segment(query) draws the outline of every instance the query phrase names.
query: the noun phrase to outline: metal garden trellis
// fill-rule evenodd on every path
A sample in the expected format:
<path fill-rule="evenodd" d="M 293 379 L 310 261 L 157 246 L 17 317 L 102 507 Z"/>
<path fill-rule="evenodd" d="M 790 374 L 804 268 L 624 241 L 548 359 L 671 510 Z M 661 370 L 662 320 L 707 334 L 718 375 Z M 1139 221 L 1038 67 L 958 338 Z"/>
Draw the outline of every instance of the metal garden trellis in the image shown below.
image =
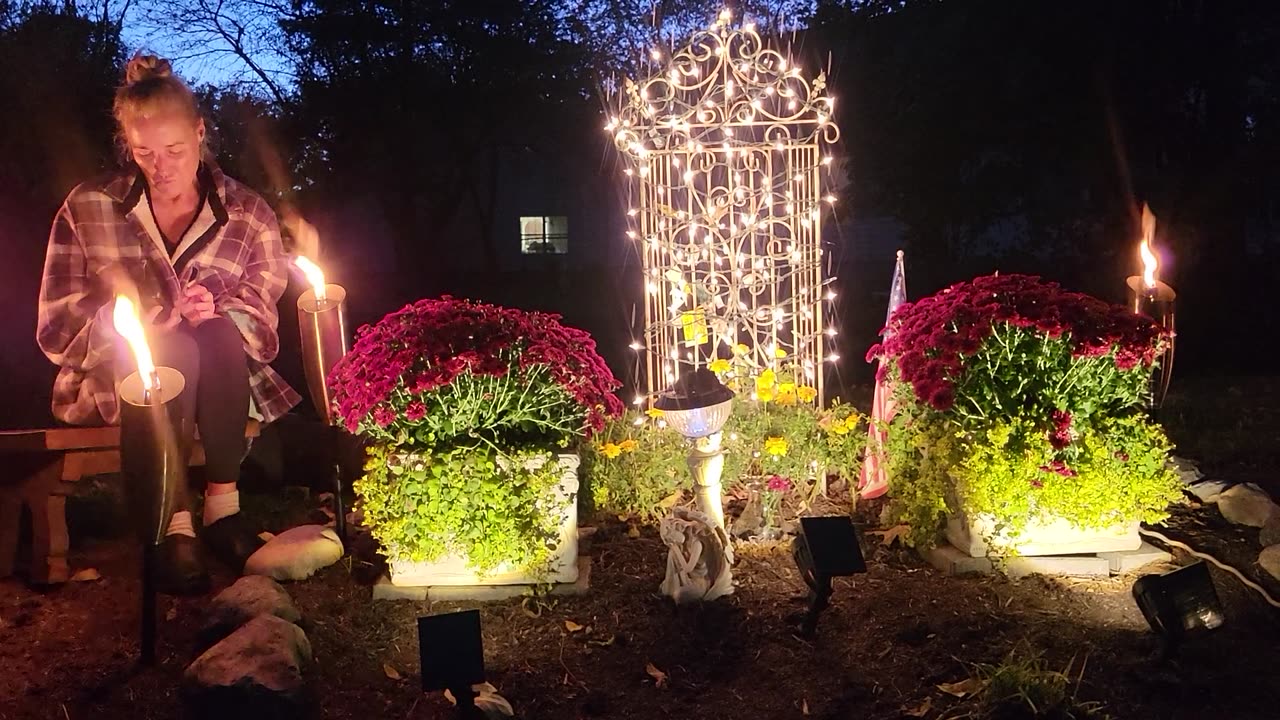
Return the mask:
<path fill-rule="evenodd" d="M 836 199 L 825 193 L 832 165 L 829 147 L 840 138 L 823 72 L 811 80 L 781 52 L 769 47 L 751 24 L 733 28 L 727 11 L 707 30 L 696 32 L 686 46 L 669 55 L 653 50 L 656 72 L 642 81 L 625 80 L 606 129 L 624 158 L 630 201 L 628 231 L 642 258 L 645 287 L 643 322 L 634 349 L 643 352 L 643 387 L 650 398 L 676 380 L 684 367 L 705 367 L 716 359 L 735 355 L 757 374 L 772 370 L 814 388 L 819 408 L 825 400 L 823 362 L 838 358 L 828 347 L 834 333 L 827 306 L 835 297 L 822 241 L 823 207 Z"/>

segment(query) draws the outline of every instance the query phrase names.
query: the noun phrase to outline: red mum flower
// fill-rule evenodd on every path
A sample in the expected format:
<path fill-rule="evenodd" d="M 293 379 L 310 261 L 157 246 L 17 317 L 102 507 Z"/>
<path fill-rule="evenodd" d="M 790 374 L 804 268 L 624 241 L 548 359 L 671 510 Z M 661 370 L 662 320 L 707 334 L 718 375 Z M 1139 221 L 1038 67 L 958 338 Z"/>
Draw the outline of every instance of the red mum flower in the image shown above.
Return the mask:
<path fill-rule="evenodd" d="M 406 407 L 405 412 L 405 416 L 407 420 L 414 421 L 422 419 L 426 414 L 426 407 L 421 401 L 412 401 Z"/>

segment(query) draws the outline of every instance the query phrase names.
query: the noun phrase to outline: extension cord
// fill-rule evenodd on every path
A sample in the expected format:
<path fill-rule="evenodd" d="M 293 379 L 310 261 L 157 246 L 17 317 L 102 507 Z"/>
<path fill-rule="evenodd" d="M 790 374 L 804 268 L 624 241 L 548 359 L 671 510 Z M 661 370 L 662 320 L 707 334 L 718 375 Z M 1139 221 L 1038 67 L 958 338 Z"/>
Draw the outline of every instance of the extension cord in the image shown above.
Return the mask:
<path fill-rule="evenodd" d="M 1139 528 L 1139 533 L 1156 539 L 1170 546 L 1181 548 L 1192 556 L 1211 562 L 1218 567 L 1234 575 L 1247 587 L 1256 591 L 1273 607 L 1280 608 L 1280 602 L 1274 598 L 1262 587 L 1243 575 L 1239 570 L 1222 562 L 1210 555 L 1196 551 L 1184 543 L 1173 540 L 1157 532 L 1143 528 Z"/>

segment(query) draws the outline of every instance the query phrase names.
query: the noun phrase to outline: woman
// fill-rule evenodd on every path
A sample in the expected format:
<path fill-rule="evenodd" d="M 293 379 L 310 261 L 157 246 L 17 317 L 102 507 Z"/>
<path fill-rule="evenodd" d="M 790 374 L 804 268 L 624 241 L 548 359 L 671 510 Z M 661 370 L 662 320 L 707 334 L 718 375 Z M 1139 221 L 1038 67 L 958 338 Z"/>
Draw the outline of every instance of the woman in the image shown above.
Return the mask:
<path fill-rule="evenodd" d="M 139 53 L 127 63 L 124 83 L 115 94 L 114 114 L 127 164 L 122 173 L 75 187 L 56 216 L 49 241 L 39 304 L 37 342 L 60 370 L 53 391 L 53 413 L 59 419 L 72 424 L 118 423 L 117 382 L 132 372 L 132 358 L 111 324 L 112 301 L 123 276 L 137 289 L 156 363 L 181 370 L 188 384 L 181 398 L 186 428 L 197 427 L 205 451 L 207 480 L 201 537 L 209 550 L 238 573 L 261 541 L 239 513 L 238 475 L 246 448 L 244 434 L 251 406 L 265 423 L 277 419 L 301 399 L 268 365 L 278 352 L 276 304 L 287 283 L 287 268 L 275 214 L 261 197 L 221 172 L 207 153 L 205 127 L 192 92 L 163 59 Z M 181 492 L 161 550 L 158 579 L 162 589 L 174 593 L 202 592 L 209 584 L 185 491 Z"/>

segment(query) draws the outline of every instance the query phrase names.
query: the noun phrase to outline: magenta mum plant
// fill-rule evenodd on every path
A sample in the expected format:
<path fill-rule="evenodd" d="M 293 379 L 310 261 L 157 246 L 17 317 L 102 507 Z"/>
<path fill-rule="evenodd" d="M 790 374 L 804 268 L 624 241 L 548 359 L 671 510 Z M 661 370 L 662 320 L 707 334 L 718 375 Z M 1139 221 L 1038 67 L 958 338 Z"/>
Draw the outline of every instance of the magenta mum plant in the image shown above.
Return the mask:
<path fill-rule="evenodd" d="M 593 434 L 624 409 L 614 392 L 620 385 L 598 353 L 589 333 L 562 325 L 558 316 L 445 297 L 415 302 L 358 331 L 352 350 L 334 367 L 329 377 L 337 419 L 351 432 L 407 449 L 489 445 L 496 447 L 539 445 L 565 446 L 572 438 Z"/>
<path fill-rule="evenodd" d="M 1073 414 L 1086 416 L 1103 409 L 1132 408 L 1141 402 L 1144 383 L 1167 338 L 1165 331 L 1145 316 L 1137 315 L 1123 307 L 1026 275 L 988 275 L 952 286 L 932 296 L 901 306 L 890 319 L 888 340 L 869 349 L 867 360 L 882 357 L 878 380 L 892 369 L 914 389 L 915 398 L 936 410 L 973 418 L 1034 409 L 1038 419 L 1053 423 L 1058 441 L 1065 437 Z"/>
<path fill-rule="evenodd" d="M 1178 493 L 1177 479 L 1165 468 L 1169 444 L 1159 427 L 1146 418 L 1143 407 L 1152 371 L 1169 337 L 1151 318 L 1028 275 L 993 275 L 954 285 L 932 296 L 899 307 L 885 330 L 886 340 L 870 349 L 867 359 L 881 358 L 880 375 L 896 380 L 899 405 L 886 444 L 894 516 L 911 525 L 913 542 L 931 544 L 939 515 L 949 511 L 991 515 L 1012 538 L 1031 522 L 1051 515 L 1084 527 L 1104 527 L 1137 519 L 1157 520 Z"/>

